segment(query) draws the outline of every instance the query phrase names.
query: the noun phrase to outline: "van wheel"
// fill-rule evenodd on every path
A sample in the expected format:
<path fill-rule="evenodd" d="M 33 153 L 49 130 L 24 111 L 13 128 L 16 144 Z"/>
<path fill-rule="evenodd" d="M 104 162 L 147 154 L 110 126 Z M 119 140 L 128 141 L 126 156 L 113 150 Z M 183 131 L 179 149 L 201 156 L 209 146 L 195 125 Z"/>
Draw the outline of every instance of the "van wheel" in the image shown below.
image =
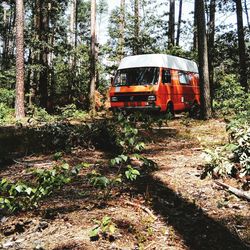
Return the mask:
<path fill-rule="evenodd" d="M 169 117 L 170 119 L 174 117 L 174 108 L 172 103 L 168 103 L 167 105 L 166 114 L 168 115 L 168 119 Z"/>
<path fill-rule="evenodd" d="M 201 117 L 201 109 L 200 105 L 196 102 L 194 102 L 191 107 L 189 111 L 189 116 L 192 118 L 196 119 L 200 119 Z"/>

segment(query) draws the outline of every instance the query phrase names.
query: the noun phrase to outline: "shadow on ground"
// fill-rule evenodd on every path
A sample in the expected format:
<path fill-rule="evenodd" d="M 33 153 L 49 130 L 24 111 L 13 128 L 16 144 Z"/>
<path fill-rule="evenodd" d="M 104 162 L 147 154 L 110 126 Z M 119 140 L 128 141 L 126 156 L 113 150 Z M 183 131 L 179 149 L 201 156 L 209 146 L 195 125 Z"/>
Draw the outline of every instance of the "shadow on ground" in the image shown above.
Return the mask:
<path fill-rule="evenodd" d="M 186 200 L 169 188 L 162 182 L 149 175 L 138 182 L 136 188 L 139 193 L 143 194 L 149 190 L 152 198 L 152 208 L 156 214 L 160 215 L 164 218 L 165 222 L 173 226 L 176 231 L 182 238 L 186 246 L 193 250 L 241 250 L 250 249 L 245 245 L 242 242 L 237 235 L 232 234 L 228 229 L 219 222 L 215 221 L 206 214 L 196 205 Z"/>

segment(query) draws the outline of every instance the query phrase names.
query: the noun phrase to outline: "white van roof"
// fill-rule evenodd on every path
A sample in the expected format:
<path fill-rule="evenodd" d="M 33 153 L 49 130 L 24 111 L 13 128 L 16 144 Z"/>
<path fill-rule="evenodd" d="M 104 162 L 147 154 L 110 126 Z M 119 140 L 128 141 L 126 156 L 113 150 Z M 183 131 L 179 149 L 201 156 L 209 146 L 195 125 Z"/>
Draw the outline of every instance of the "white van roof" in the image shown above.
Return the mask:
<path fill-rule="evenodd" d="M 144 55 L 139 55 L 131 56 L 123 58 L 120 64 L 118 69 L 134 68 L 141 67 L 162 67 L 172 69 L 180 70 L 190 72 L 198 73 L 198 69 L 197 64 L 193 61 L 178 57 L 170 55 L 164 54 L 146 54 Z"/>

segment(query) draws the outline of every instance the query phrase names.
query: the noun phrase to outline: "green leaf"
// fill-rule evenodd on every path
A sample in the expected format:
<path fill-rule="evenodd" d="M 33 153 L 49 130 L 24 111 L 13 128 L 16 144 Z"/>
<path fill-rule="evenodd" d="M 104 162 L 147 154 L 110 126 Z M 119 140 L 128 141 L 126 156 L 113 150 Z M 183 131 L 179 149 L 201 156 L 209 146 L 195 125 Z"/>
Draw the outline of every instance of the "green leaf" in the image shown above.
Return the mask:
<path fill-rule="evenodd" d="M 91 231 L 89 233 L 89 237 L 92 237 L 90 238 L 98 236 L 100 229 L 100 227 L 98 226 L 94 227 L 96 228 L 91 229 Z"/>

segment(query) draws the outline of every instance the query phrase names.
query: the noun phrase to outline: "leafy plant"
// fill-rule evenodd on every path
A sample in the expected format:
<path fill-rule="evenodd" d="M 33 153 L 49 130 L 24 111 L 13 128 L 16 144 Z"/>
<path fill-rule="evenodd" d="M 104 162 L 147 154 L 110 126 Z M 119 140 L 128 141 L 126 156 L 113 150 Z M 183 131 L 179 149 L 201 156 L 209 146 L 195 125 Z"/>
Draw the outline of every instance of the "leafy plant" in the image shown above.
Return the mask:
<path fill-rule="evenodd" d="M 33 181 L 29 183 L 25 183 L 20 181 L 16 183 L 12 183 L 6 179 L 2 179 L 0 183 L 0 210 L 8 211 L 12 213 L 19 210 L 25 210 L 29 208 L 37 207 L 40 200 L 52 194 L 54 190 L 61 188 L 64 185 L 70 182 L 72 173 L 71 172 L 68 164 L 62 164 L 64 165 L 54 167 L 53 169 L 42 169 L 36 170 L 32 172 Z"/>
<path fill-rule="evenodd" d="M 140 172 L 136 169 L 134 168 L 130 165 L 128 165 L 127 168 L 129 170 L 125 171 L 125 175 L 128 180 L 133 181 L 137 179 L 137 178 L 140 174 Z"/>
<path fill-rule="evenodd" d="M 95 222 L 96 224 L 95 226 L 89 233 L 90 238 L 98 238 L 101 236 L 105 237 L 106 238 L 108 236 L 113 236 L 113 235 L 117 229 L 115 224 L 110 217 L 106 216 L 104 216 L 101 221 L 96 220 Z"/>

